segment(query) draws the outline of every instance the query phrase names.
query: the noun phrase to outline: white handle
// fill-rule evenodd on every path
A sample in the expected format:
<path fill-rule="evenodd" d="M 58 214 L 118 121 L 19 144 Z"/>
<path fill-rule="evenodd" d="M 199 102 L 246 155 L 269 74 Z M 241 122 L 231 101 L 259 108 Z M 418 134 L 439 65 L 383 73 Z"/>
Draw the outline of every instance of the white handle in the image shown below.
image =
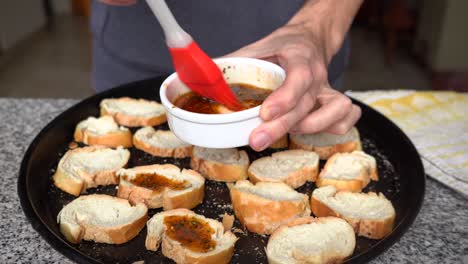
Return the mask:
<path fill-rule="evenodd" d="M 146 0 L 148 4 L 158 20 L 160 24 L 163 29 L 168 47 L 175 48 L 181 48 L 185 47 L 193 41 L 192 37 L 182 29 L 175 19 L 164 0 Z"/>

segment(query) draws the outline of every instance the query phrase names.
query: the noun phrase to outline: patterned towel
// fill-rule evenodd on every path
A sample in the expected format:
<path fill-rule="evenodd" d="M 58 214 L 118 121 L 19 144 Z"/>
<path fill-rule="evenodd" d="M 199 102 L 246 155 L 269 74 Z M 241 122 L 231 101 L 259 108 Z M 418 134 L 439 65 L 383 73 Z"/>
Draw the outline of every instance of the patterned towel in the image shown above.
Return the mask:
<path fill-rule="evenodd" d="M 468 197 L 468 93 L 429 91 L 419 92 L 407 90 L 398 90 L 396 91 L 380 91 L 358 92 L 349 91 L 345 93 L 369 105 L 389 118 L 401 128 L 409 137 L 415 145 L 421 157 L 427 174 L 444 184 L 460 192 Z"/>

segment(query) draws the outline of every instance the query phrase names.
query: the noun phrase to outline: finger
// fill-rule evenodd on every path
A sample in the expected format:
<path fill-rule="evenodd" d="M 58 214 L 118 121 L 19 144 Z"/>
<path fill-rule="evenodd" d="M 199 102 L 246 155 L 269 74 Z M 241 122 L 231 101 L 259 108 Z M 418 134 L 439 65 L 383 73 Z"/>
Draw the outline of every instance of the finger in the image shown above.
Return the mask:
<path fill-rule="evenodd" d="M 272 120 L 290 111 L 298 105 L 298 103 L 307 91 L 311 82 L 312 75 L 309 68 L 306 58 L 296 57 L 287 62 L 286 71 L 286 78 L 282 85 L 275 90 L 262 104 L 260 115 L 263 120 L 268 121 Z M 313 105 L 309 106 L 313 108 Z"/>
<path fill-rule="evenodd" d="M 259 151 L 263 150 L 287 133 L 292 126 L 305 117 L 308 113 L 310 109 L 310 105 L 314 105 L 315 97 L 307 93 L 301 100 L 295 108 L 286 114 L 274 120 L 264 123 L 255 129 L 250 136 L 250 140 L 249 141 L 250 145 L 254 150 Z"/>
<path fill-rule="evenodd" d="M 344 118 L 326 129 L 325 131 L 329 133 L 335 134 L 339 134 L 341 135 L 347 133 L 356 123 L 359 119 L 361 115 L 361 108 L 356 105 L 352 105 L 352 109 L 350 113 L 344 117 Z"/>
<path fill-rule="evenodd" d="M 286 78 L 283 84 L 266 99 L 262 106 L 260 114 L 263 120 L 271 120 L 291 110 L 305 93 L 308 92 L 315 96 L 320 93 L 321 89 L 325 86 L 327 73 L 326 67 L 321 62 L 320 56 L 311 48 L 305 45 L 293 45 L 283 49 L 278 56 L 280 64 L 286 71 Z M 312 109 L 313 105 L 309 107 Z"/>
<path fill-rule="evenodd" d="M 324 104 L 319 108 L 311 113 L 292 129 L 292 133 L 314 133 L 322 131 L 326 129 L 342 119 L 352 111 L 352 104 L 351 100 L 347 97 L 341 94 L 340 94 L 335 97 L 331 99 L 328 103 Z"/>

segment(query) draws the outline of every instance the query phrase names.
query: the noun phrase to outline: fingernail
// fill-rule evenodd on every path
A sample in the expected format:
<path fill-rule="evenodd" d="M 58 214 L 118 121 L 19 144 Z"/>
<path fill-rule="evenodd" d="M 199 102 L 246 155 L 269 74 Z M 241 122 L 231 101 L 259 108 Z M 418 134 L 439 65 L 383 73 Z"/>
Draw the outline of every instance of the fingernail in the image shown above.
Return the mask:
<path fill-rule="evenodd" d="M 270 106 L 272 107 L 268 107 L 266 113 L 265 120 L 272 120 L 278 117 L 280 113 L 280 108 L 277 106 Z"/>
<path fill-rule="evenodd" d="M 260 151 L 264 150 L 270 143 L 270 137 L 264 132 L 260 132 L 256 134 L 255 135 L 252 140 L 252 146 L 255 150 Z"/>

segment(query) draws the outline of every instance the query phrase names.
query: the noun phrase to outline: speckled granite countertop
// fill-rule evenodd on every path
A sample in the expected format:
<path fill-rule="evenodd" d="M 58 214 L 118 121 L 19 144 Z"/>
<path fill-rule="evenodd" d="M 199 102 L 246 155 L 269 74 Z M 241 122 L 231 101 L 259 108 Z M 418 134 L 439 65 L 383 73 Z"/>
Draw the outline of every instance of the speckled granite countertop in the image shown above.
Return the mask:
<path fill-rule="evenodd" d="M 0 174 L 0 263 L 72 263 L 44 241 L 35 231 L 26 219 L 21 208 L 16 188 L 20 162 L 27 147 L 40 130 L 55 116 L 76 102 L 75 100 L 64 100 L 10 99 L 0 99 L 0 119 L 2 123 L 0 127 Z M 398 243 L 373 261 L 373 263 L 462 263 L 462 256 L 468 256 L 468 200 L 464 198 L 454 191 L 429 178 L 427 182 L 426 194 L 424 204 L 414 224 Z M 465 263 L 468 263 L 468 257 L 465 257 Z"/>

